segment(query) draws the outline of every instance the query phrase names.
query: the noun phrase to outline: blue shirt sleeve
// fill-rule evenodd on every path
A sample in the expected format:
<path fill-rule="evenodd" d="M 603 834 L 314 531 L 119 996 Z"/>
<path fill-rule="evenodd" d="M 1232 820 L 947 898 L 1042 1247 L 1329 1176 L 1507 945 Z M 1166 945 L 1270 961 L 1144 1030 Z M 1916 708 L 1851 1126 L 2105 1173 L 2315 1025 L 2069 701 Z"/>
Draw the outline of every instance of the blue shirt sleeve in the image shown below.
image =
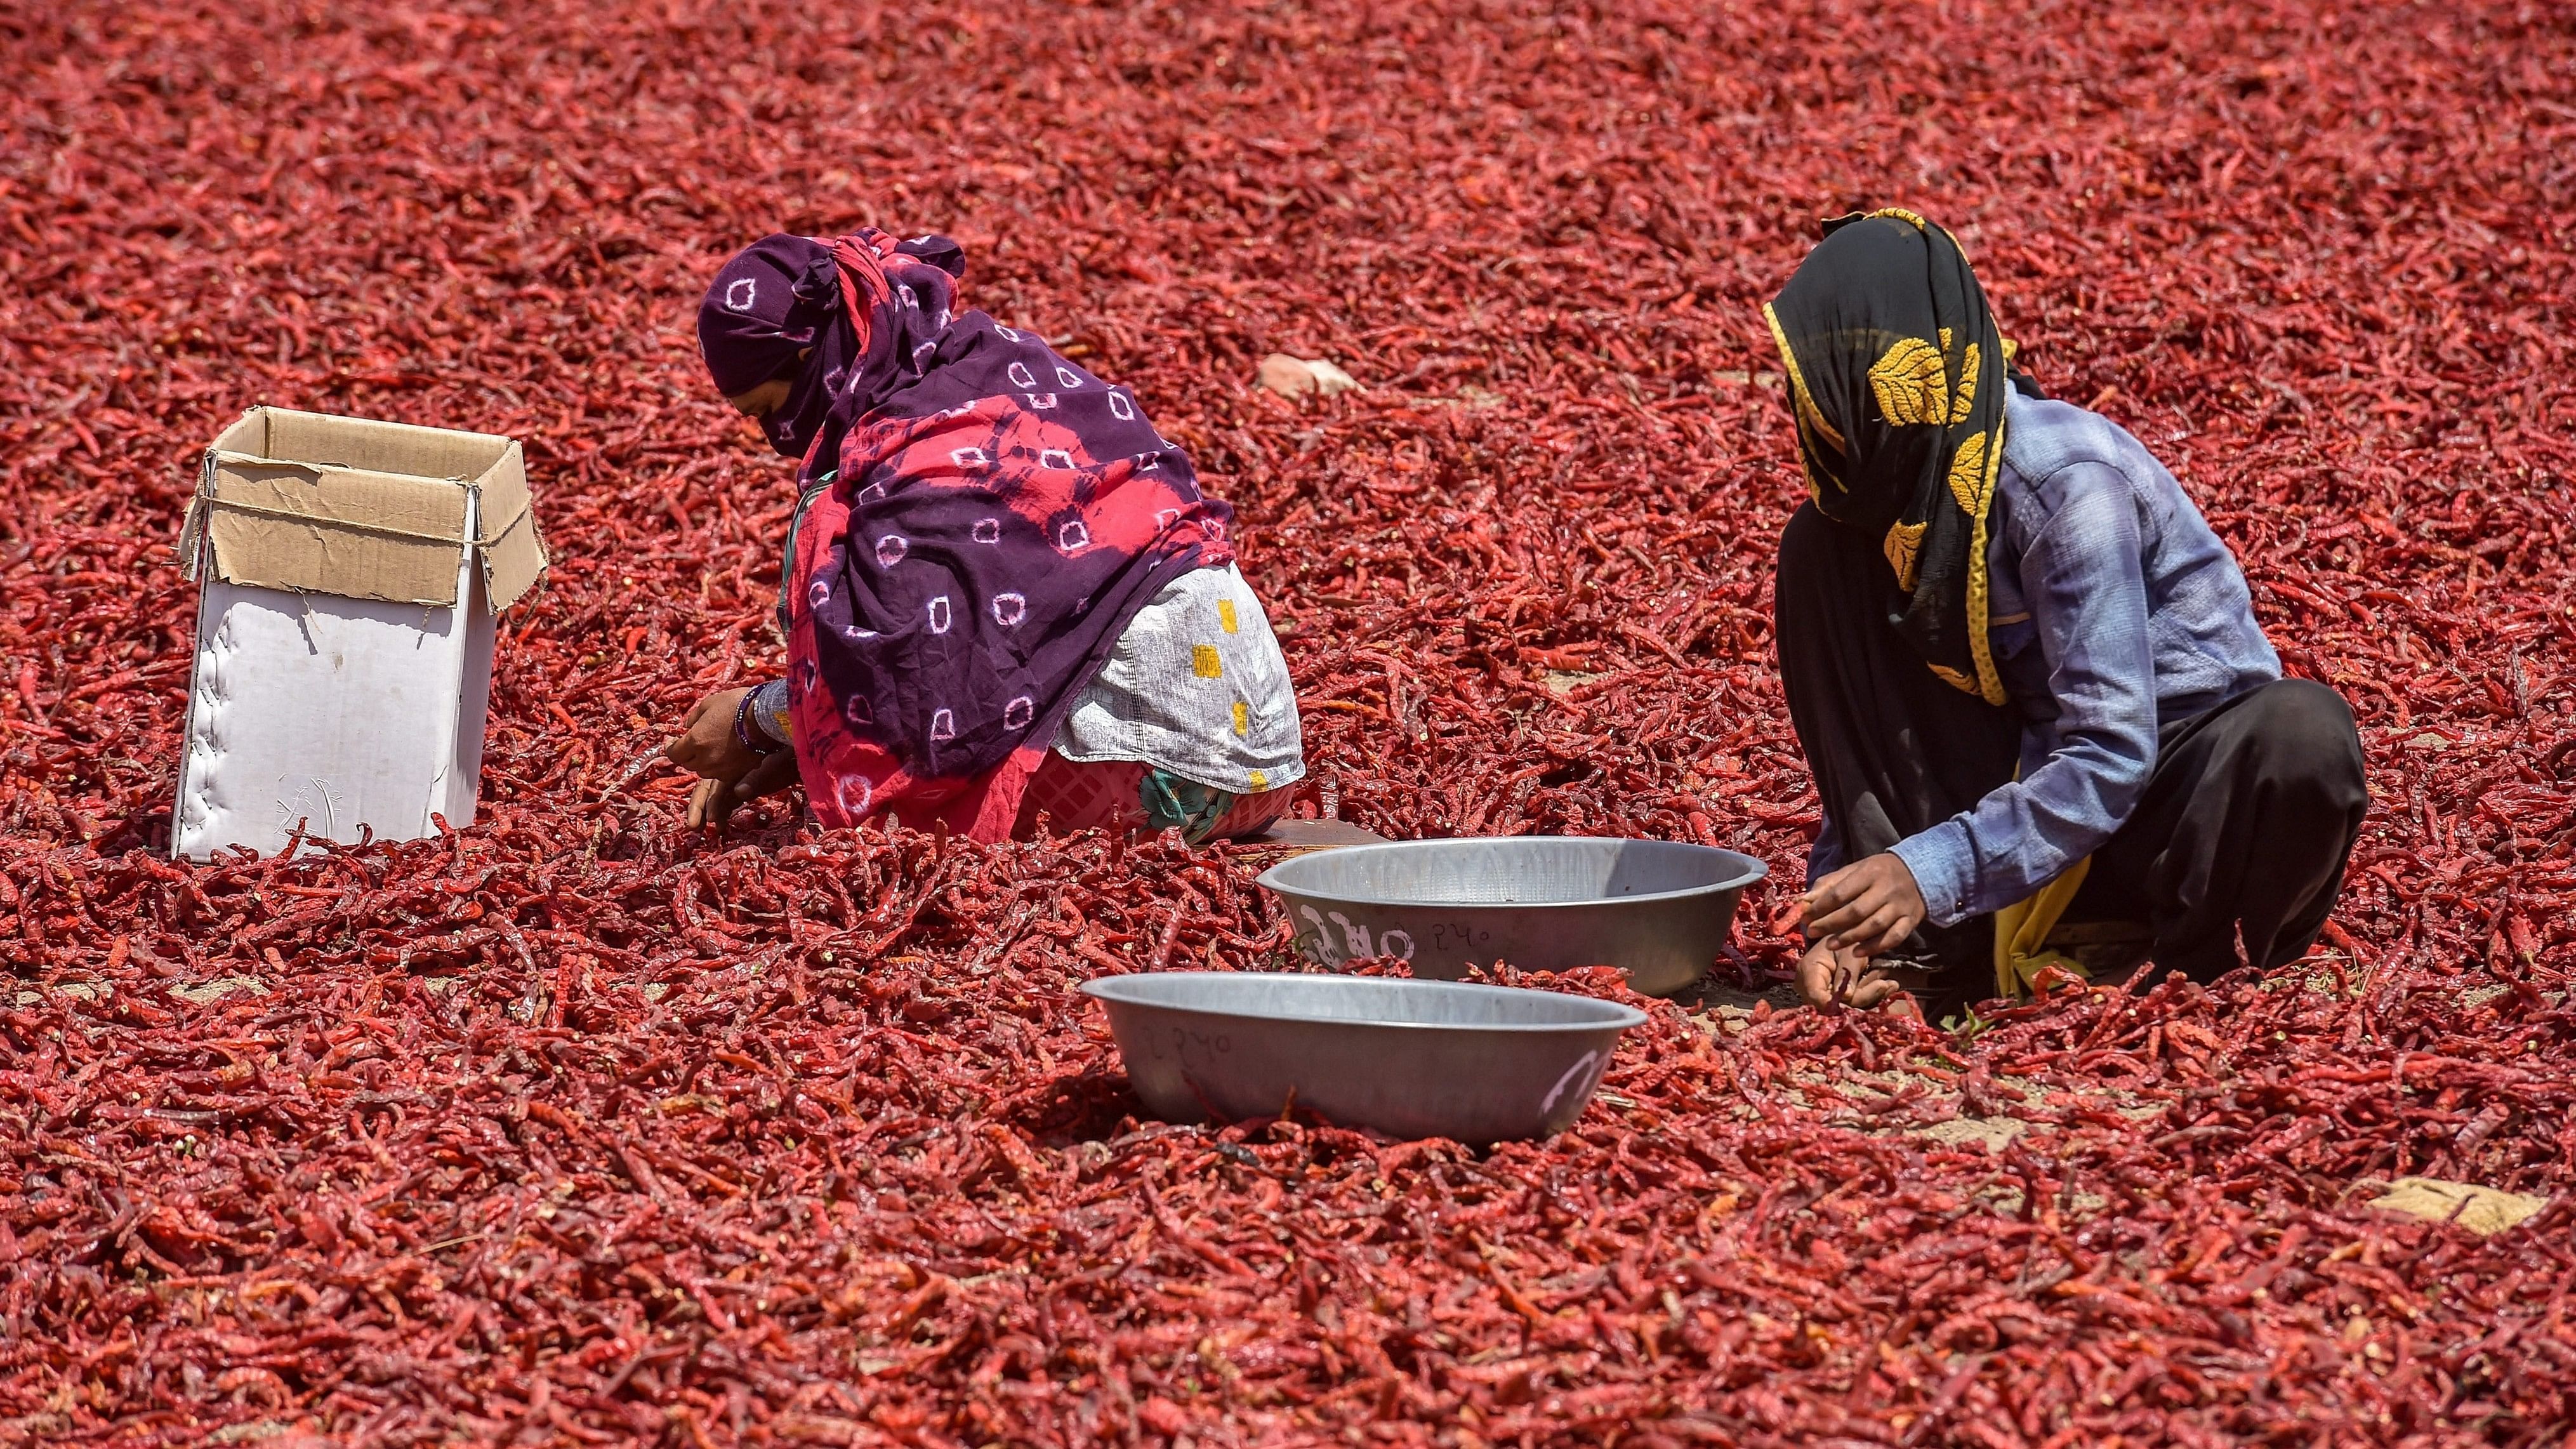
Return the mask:
<path fill-rule="evenodd" d="M 2019 573 L 2049 674 L 2049 689 L 2058 709 L 2055 749 L 2028 777 L 1995 789 L 1968 811 L 1897 844 L 1895 852 L 1914 875 L 1934 923 L 1948 926 L 2025 899 L 2106 841 L 2133 812 L 2156 763 L 2158 717 L 2154 664 L 2136 501 L 2122 474 L 2104 463 L 2078 463 L 2048 481 L 2059 504 L 2025 549 Z"/>

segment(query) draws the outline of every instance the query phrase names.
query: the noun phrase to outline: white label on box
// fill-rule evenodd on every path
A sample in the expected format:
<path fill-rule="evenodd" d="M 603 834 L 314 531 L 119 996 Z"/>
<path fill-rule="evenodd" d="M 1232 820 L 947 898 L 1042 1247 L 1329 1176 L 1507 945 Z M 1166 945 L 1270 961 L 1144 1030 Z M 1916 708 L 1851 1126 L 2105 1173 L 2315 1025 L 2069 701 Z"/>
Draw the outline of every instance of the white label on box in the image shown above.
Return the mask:
<path fill-rule="evenodd" d="M 347 598 L 204 580 L 185 759 L 173 829 L 173 854 L 202 860 L 238 844 L 266 855 L 285 849 L 300 824 L 308 838 L 354 843 L 366 828 L 377 839 L 412 839 L 435 833 L 434 812 L 460 830 L 474 821 L 495 626 L 470 549 L 460 551 L 459 608 Z"/>

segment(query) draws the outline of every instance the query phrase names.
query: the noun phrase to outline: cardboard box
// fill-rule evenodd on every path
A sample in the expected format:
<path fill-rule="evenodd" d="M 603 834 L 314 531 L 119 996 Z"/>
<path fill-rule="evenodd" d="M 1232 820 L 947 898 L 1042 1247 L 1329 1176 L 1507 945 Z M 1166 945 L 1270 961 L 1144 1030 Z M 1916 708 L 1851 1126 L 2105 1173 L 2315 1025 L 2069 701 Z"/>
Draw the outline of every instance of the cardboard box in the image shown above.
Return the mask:
<path fill-rule="evenodd" d="M 172 834 L 172 855 L 202 860 L 238 844 L 266 854 L 285 848 L 299 827 L 313 840 L 411 839 L 435 833 L 434 813 L 460 829 L 475 819 L 496 614 L 526 594 L 547 567 L 517 441 L 506 437 L 255 407 L 208 446 L 178 549 L 183 573 L 201 587 L 188 725 Z"/>

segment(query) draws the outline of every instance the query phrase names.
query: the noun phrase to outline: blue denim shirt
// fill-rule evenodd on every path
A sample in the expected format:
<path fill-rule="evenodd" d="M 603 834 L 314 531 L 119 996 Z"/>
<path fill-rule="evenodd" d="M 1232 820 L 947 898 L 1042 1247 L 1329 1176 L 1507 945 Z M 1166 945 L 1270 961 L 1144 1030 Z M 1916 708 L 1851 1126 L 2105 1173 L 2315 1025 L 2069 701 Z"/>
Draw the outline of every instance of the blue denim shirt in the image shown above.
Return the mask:
<path fill-rule="evenodd" d="M 1894 846 L 1914 876 L 1934 924 L 1951 925 L 2024 899 L 2106 841 L 2134 811 L 2156 763 L 2159 726 L 2194 716 L 2281 676 L 2278 658 L 2253 617 L 2249 591 L 2238 565 L 2171 474 L 2131 434 L 2108 420 L 2067 403 L 2012 395 L 2007 400 L 2006 444 L 1990 545 L 1990 630 L 2009 703 L 2024 719 L 2020 775 L 1962 813 Z M 1811 880 L 1841 863 L 1840 834 L 1828 819 L 1810 860 Z"/>

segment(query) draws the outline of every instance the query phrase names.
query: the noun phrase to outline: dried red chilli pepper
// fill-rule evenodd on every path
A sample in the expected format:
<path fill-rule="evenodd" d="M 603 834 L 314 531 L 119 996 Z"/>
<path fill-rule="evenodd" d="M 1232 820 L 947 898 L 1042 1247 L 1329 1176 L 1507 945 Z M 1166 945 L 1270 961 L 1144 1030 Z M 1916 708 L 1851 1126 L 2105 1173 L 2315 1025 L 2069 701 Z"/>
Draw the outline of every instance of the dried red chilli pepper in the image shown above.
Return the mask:
<path fill-rule="evenodd" d="M 219 1430 L 910 1444 L 1473 1432 L 1485 1441 L 2029 1442 L 2114 1435 L 2530 1438 L 2576 1415 L 2565 1353 L 2571 968 L 2570 342 L 2545 321 L 2571 276 L 2561 155 L 2576 138 L 2566 27 L 2498 5 L 2389 16 L 2145 6 L 2059 24 L 1941 7 L 1717 13 L 1651 4 L 1583 18 L 1548 10 L 784 12 L 748 34 L 623 13 L 347 17 L 146 8 L 13 19 L 0 139 L 0 430 L 0 1161 L 0 1420 L 10 1438 L 193 1442 Z M 994 851 L 907 835 L 805 838 L 774 805 L 728 841 L 678 831 L 676 779 L 639 770 L 678 707 L 775 664 L 764 620 L 786 482 L 702 385 L 681 324 L 711 259 L 769 226 L 942 225 L 968 242 L 982 300 L 1137 384 L 1239 507 L 1304 695 L 1316 806 L 1392 834 L 1576 829 L 1748 848 L 1793 884 L 1815 812 L 1768 657 L 1768 550 L 1795 489 L 1754 304 L 1795 259 L 1817 208 L 1910 201 L 1954 219 L 2044 383 L 2127 424 L 2173 461 L 2242 558 L 2288 666 L 2337 685 L 2361 713 L 2379 799 L 2314 980 L 2052 996 L 1961 1038 L 1858 1015 L 1654 1011 L 1575 1130 L 1545 1145 L 1386 1144 L 1309 1120 L 1184 1130 L 1143 1122 L 1076 984 L 1104 970 L 1282 965 L 1285 923 L 1249 881 L 1264 858 L 1090 840 Z M 201 869 L 160 860 L 193 608 L 165 553 L 193 450 L 252 400 L 494 429 L 525 438 L 559 568 L 503 633 L 482 823 L 449 839 Z M 2372 1211 L 2367 1183 L 2412 1174 L 2487 1182 L 2555 1205 L 2494 1239 Z M 1341 358 L 1369 391 L 1300 407 L 1243 387 L 1266 350 Z M 1722 972 L 1750 995 L 1785 961 L 1776 892 L 1750 902 Z M 1855 156 L 1921 194 L 1858 198 L 1814 156 Z M 1864 86 L 1816 61 L 1860 35 L 1884 60 Z M 2046 59 L 2077 42 L 2092 60 L 2078 99 Z M 847 180 L 775 166 L 849 155 Z"/>

